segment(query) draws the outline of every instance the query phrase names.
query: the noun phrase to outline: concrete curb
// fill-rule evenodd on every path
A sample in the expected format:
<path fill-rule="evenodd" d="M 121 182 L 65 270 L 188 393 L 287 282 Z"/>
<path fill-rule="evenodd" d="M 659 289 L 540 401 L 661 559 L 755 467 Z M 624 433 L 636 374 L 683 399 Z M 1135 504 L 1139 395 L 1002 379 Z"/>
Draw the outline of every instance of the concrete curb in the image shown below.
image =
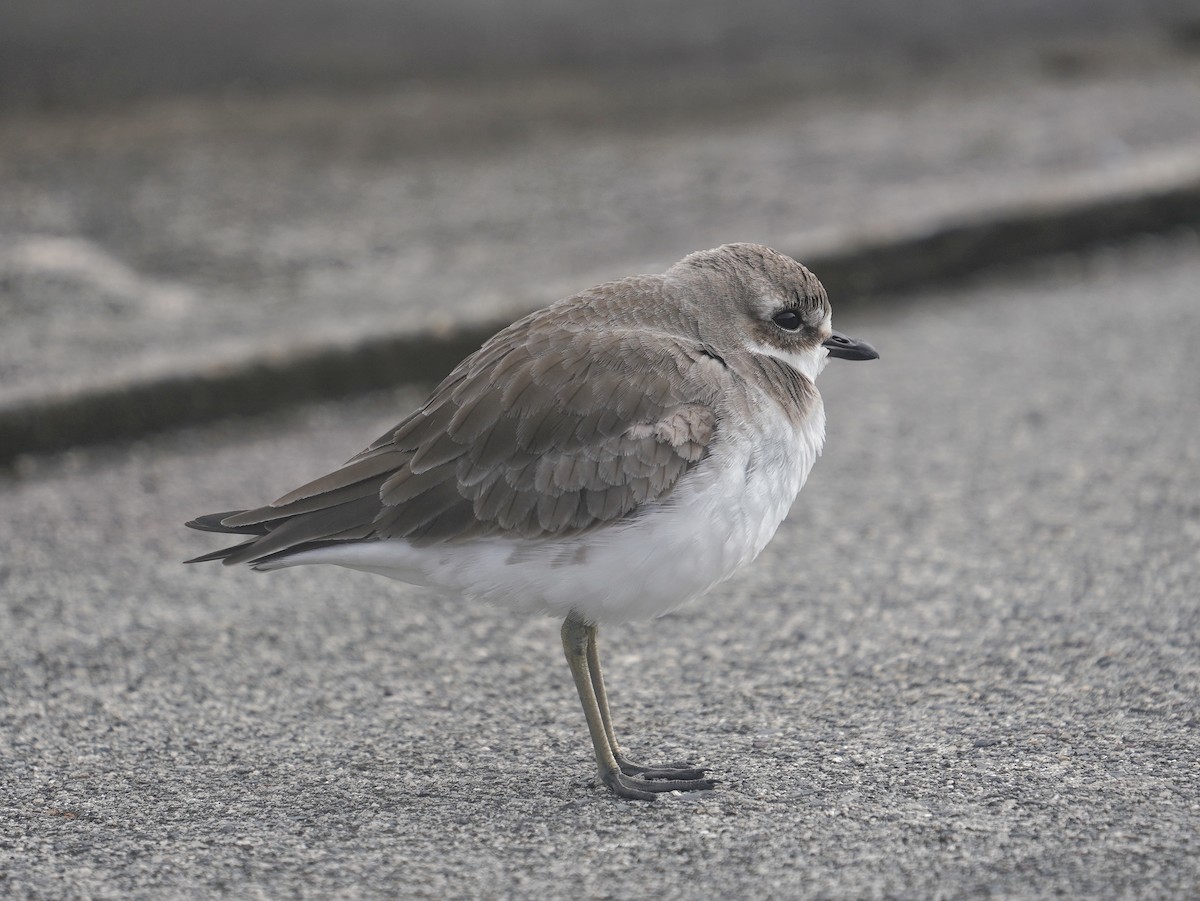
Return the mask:
<path fill-rule="evenodd" d="M 444 333 L 400 331 L 386 335 L 373 334 L 338 344 L 304 346 L 247 355 L 241 360 L 135 380 L 96 385 L 75 392 L 44 395 L 0 406 L 0 465 L 11 463 L 18 455 L 59 451 L 75 446 L 125 439 L 230 415 L 259 413 L 300 401 L 327 399 L 417 381 L 435 381 L 507 321 L 496 321 Z M 815 270 L 842 311 L 850 304 L 968 276 L 982 270 L 1186 226 L 1200 226 L 1200 160 L 1191 154 L 1139 168 L 1119 180 L 1093 175 L 1060 186 L 1051 194 L 1044 193 L 966 218 L 900 227 L 887 232 L 798 237 L 795 247 L 782 247 Z"/>

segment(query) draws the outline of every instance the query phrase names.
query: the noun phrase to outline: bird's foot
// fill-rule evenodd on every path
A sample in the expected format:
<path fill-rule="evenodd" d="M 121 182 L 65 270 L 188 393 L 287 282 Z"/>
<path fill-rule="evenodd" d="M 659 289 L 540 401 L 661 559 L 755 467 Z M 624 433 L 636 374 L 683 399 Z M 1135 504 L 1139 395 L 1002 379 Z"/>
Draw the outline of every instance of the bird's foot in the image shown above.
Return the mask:
<path fill-rule="evenodd" d="M 687 781 L 704 780 L 706 773 L 704 768 L 696 767 L 688 761 L 657 765 L 642 765 L 617 756 L 617 762 L 621 773 L 627 776 L 638 776 L 644 779 L 653 780 L 680 780 Z"/>
<path fill-rule="evenodd" d="M 676 779 L 659 776 L 650 779 L 643 774 L 627 774 L 618 769 L 601 774 L 601 780 L 619 797 L 634 800 L 654 801 L 659 793 L 676 791 L 685 792 L 713 790 L 716 786 L 715 781 L 703 778 L 692 778 Z M 648 771 L 669 772 L 698 772 L 695 770 L 652 768 L 643 768 Z"/>

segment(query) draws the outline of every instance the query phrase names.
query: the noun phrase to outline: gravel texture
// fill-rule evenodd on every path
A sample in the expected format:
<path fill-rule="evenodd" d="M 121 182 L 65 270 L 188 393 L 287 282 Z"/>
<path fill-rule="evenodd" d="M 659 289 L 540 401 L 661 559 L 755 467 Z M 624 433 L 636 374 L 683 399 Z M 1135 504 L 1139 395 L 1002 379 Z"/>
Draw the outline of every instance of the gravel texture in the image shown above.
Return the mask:
<path fill-rule="evenodd" d="M 821 380 L 830 418 L 828 448 L 791 516 L 757 564 L 701 602 L 665 619 L 604 632 L 617 725 L 639 757 L 704 760 L 723 781 L 718 791 L 642 804 L 618 801 L 593 783 L 591 751 L 552 620 L 523 620 L 357 573 L 316 569 L 269 574 L 177 563 L 213 543 L 180 527 L 187 516 L 277 495 L 359 449 L 419 399 L 409 391 L 183 431 L 138 443 L 25 460 L 0 485 L 0 874 L 9 898 L 404 897 L 450 898 L 1195 897 L 1200 878 L 1200 380 L 1198 376 L 1200 241 L 1189 235 L 1074 258 L 838 318 L 838 327 L 872 341 L 884 355 L 878 364 L 832 364 Z"/>

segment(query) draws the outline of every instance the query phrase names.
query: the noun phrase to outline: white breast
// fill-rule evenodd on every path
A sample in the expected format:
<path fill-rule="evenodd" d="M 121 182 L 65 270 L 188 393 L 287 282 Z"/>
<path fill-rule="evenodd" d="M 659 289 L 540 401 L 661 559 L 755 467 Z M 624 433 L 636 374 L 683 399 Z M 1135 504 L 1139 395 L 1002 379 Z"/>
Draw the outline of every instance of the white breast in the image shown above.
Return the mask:
<path fill-rule="evenodd" d="M 372 572 L 403 581 L 436 587 L 518 611 L 563 616 L 572 611 L 595 623 L 653 618 L 697 597 L 754 559 L 771 539 L 803 485 L 824 443 L 825 417 L 819 398 L 805 424 L 796 429 L 775 403 L 765 398 L 751 421 L 723 427 L 708 456 L 679 483 L 668 502 L 649 509 L 633 520 L 558 542 L 486 538 L 466 543 L 415 548 L 402 541 L 368 542 L 321 548 L 288 558 L 284 564 L 329 563 Z"/>

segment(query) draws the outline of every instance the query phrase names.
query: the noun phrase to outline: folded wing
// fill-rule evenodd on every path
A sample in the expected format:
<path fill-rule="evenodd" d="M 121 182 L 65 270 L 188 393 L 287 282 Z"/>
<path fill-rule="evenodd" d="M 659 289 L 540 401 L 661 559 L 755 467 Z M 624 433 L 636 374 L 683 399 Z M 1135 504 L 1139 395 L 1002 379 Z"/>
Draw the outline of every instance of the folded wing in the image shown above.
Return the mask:
<path fill-rule="evenodd" d="M 635 515 L 646 505 L 668 502 L 681 477 L 704 457 L 719 426 L 716 403 L 730 376 L 720 359 L 696 343 L 642 330 L 596 332 L 574 321 L 542 321 L 535 315 L 498 334 L 448 376 L 421 408 L 343 466 L 259 509 L 200 517 L 188 525 L 202 529 L 252 535 L 247 542 L 196 559 L 258 563 L 337 542 L 403 539 L 419 546 L 496 535 L 530 539 L 565 537 Z"/>

